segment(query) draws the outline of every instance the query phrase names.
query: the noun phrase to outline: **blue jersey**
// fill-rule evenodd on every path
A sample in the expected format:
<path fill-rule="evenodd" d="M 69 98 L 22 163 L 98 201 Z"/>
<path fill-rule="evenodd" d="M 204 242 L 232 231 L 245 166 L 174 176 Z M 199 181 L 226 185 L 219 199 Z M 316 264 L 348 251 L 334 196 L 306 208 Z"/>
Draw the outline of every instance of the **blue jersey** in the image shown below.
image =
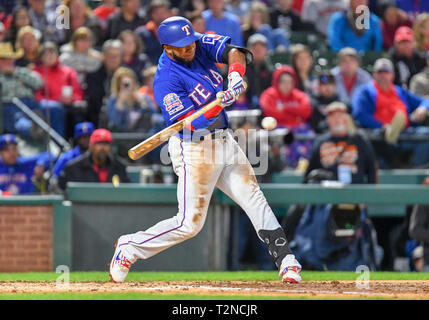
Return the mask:
<path fill-rule="evenodd" d="M 8 191 L 13 194 L 30 194 L 34 192 L 34 187 L 33 183 L 31 179 L 34 174 L 34 168 L 39 165 L 44 166 L 45 170 L 49 165 L 49 153 L 45 152 L 34 156 L 26 157 L 19 157 L 17 163 L 14 165 L 5 165 L 0 158 L 0 190 L 4 191 Z"/>
<path fill-rule="evenodd" d="M 53 174 L 58 178 L 61 173 L 63 169 L 67 164 L 67 163 L 81 155 L 81 152 L 79 146 L 77 146 L 72 149 L 61 155 L 60 157 L 55 164 L 53 170 Z"/>
<path fill-rule="evenodd" d="M 154 98 L 161 108 L 167 127 L 175 122 L 182 116 L 193 110 L 197 110 L 216 98 L 216 93 L 223 90 L 223 79 L 215 63 L 222 63 L 222 54 L 226 44 L 230 43 L 230 37 L 211 34 L 205 34 L 197 43 L 194 61 L 189 66 L 175 61 L 168 57 L 165 51 L 160 57 L 153 84 L 154 90 Z M 217 116 L 207 120 L 203 115 L 192 122 L 195 130 L 202 129 L 213 131 L 219 128 L 224 128 L 228 127 L 228 119 L 224 109 Z M 183 137 L 182 132 L 178 136 Z"/>

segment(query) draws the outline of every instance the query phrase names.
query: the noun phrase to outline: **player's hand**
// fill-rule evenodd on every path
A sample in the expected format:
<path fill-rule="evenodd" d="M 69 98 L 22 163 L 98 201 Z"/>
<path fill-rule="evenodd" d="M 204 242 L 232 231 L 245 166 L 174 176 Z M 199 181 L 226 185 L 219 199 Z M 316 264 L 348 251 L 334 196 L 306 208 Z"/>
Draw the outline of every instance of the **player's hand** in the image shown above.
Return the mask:
<path fill-rule="evenodd" d="M 243 79 L 239 73 L 235 71 L 228 74 L 228 90 L 233 90 L 235 93 L 237 97 L 246 90 L 246 85 Z"/>
<path fill-rule="evenodd" d="M 221 91 L 217 93 L 216 98 L 221 99 L 221 101 L 220 105 L 223 107 L 229 106 L 233 104 L 235 101 L 237 96 L 236 95 L 234 91 L 230 89 L 229 89 L 225 91 Z"/>

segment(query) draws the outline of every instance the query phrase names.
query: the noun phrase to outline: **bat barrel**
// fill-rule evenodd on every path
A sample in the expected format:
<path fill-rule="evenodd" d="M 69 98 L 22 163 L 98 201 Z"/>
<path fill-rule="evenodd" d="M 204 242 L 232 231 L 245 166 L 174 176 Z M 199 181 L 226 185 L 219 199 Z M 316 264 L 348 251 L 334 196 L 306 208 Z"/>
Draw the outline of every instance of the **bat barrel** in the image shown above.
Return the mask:
<path fill-rule="evenodd" d="M 139 156 L 135 150 L 131 149 L 128 152 L 128 154 L 129 158 L 133 160 L 137 160 L 139 157 Z"/>

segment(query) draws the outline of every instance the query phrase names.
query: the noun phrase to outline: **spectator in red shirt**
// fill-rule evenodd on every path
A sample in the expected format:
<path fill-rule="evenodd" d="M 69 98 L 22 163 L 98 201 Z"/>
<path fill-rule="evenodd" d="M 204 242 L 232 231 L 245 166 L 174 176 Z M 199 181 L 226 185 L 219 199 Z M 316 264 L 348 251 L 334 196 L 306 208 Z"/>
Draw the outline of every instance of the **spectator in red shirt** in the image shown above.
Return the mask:
<path fill-rule="evenodd" d="M 261 94 L 259 102 L 263 112 L 264 116 L 270 116 L 275 118 L 280 128 L 286 128 L 295 133 L 304 134 L 313 134 L 308 121 L 312 114 L 312 109 L 309 97 L 302 91 L 296 88 L 297 81 L 297 77 L 293 69 L 288 66 L 283 66 L 274 72 L 271 86 Z M 289 146 L 285 147 L 287 163 L 290 166 L 295 167 L 301 158 L 308 158 L 311 148 L 311 143 L 307 142 L 294 142 Z"/>
<path fill-rule="evenodd" d="M 296 75 L 292 68 L 288 66 L 283 66 L 274 72 L 271 86 L 261 94 L 260 103 L 265 116 L 270 116 L 276 119 L 279 127 L 285 127 L 291 129 L 306 123 L 312 114 L 312 110 L 309 97 L 305 93 L 300 90 L 296 89 Z"/>
<path fill-rule="evenodd" d="M 76 71 L 69 67 L 63 65 L 59 62 L 58 49 L 57 45 L 52 42 L 46 42 L 41 49 L 40 61 L 36 66 L 35 71 L 40 75 L 43 80 L 43 87 L 35 93 L 36 100 L 39 101 L 41 107 L 46 116 L 47 111 L 49 108 L 50 118 L 50 123 L 53 129 L 63 136 L 65 136 L 66 109 L 78 108 L 83 105 L 83 91 L 79 82 Z M 70 109 L 68 114 L 73 114 Z"/>

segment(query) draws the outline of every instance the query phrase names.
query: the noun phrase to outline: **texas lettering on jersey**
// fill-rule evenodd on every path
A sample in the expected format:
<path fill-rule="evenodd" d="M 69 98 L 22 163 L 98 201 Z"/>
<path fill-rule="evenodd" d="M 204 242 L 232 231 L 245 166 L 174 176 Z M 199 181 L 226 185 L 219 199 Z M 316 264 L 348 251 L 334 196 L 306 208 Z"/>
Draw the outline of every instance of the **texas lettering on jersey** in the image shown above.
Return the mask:
<path fill-rule="evenodd" d="M 222 63 L 222 54 L 226 44 L 230 43 L 230 37 L 218 35 L 208 34 L 202 36 L 197 45 L 194 60 L 189 66 L 175 61 L 169 57 L 165 52 L 161 55 L 154 81 L 154 97 L 157 103 L 161 108 L 167 126 L 173 124 L 178 118 L 192 110 L 197 110 L 216 98 L 216 93 L 223 89 L 223 78 L 216 66 L 216 63 Z M 227 128 L 228 122 L 225 110 L 221 112 L 217 117 L 221 117 L 223 123 Z M 215 120 L 216 116 L 203 124 L 206 128 Z"/>

